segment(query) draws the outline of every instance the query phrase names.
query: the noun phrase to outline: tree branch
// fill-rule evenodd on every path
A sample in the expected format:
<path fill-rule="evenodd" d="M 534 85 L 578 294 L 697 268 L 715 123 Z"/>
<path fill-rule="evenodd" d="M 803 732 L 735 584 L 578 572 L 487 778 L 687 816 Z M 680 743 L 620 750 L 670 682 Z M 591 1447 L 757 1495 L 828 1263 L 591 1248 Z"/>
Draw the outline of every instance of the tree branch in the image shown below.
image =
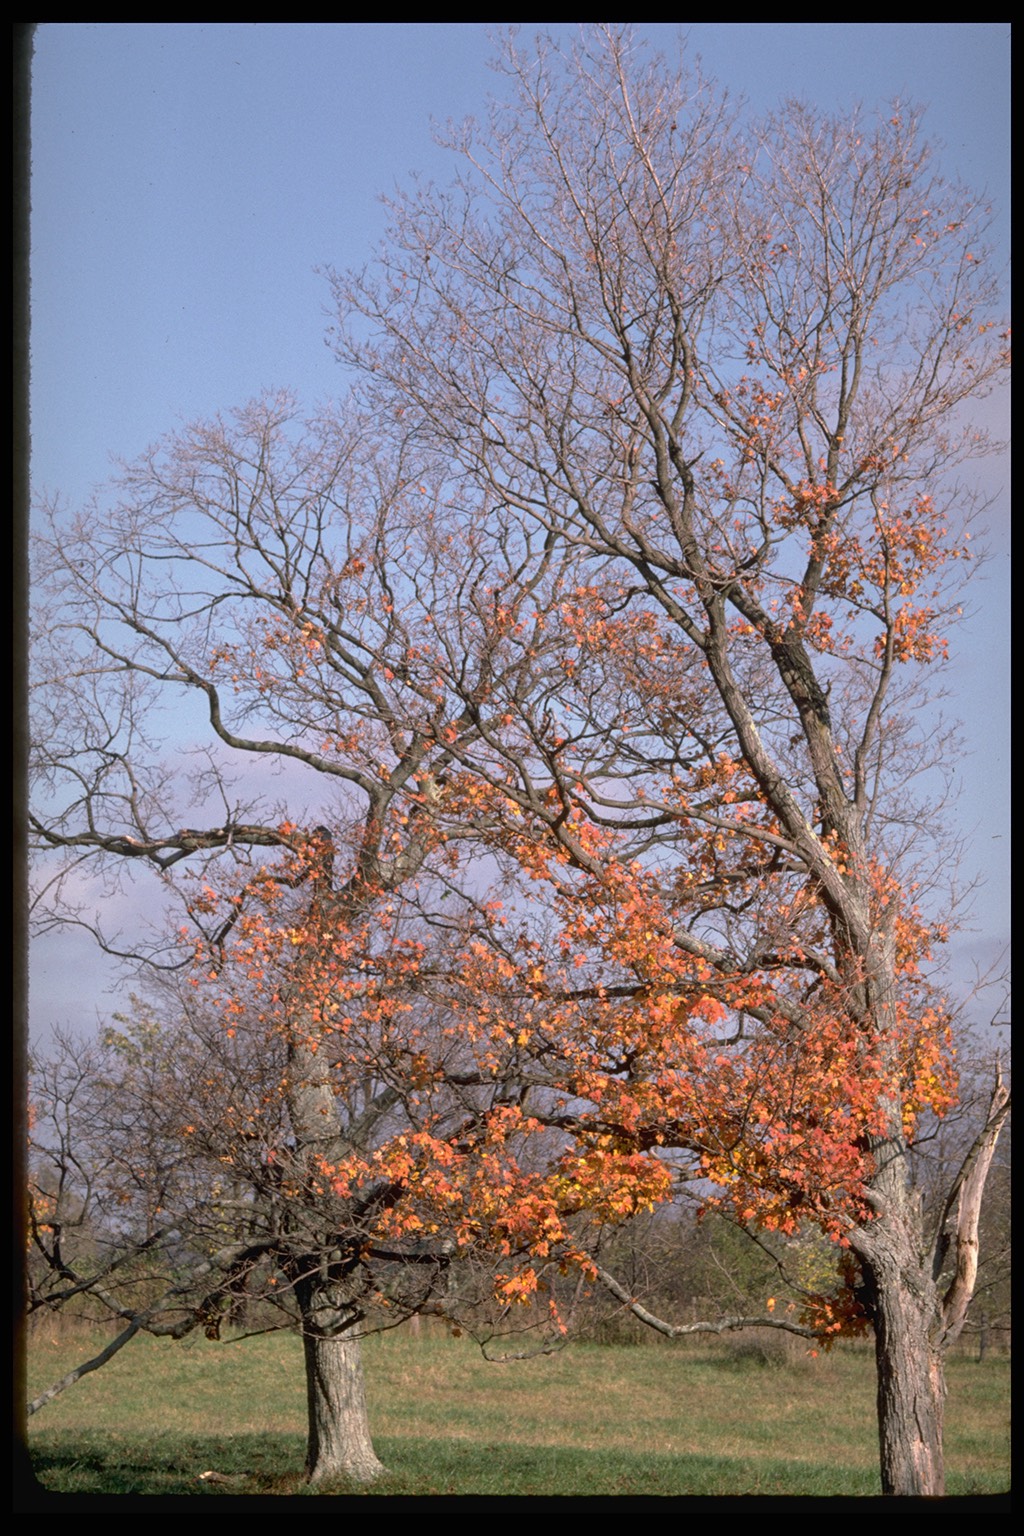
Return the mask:
<path fill-rule="evenodd" d="M 816 1330 L 788 1319 L 771 1316 L 721 1318 L 712 1322 L 697 1322 L 690 1324 L 671 1324 L 650 1312 L 607 1271 L 595 1264 L 594 1269 L 597 1277 L 609 1292 L 630 1312 L 648 1327 L 668 1338 L 676 1338 L 699 1334 L 720 1334 L 751 1327 L 770 1328 L 787 1332 L 809 1339 L 821 1337 Z"/>
<path fill-rule="evenodd" d="M 1011 1111 L 1011 1095 L 998 1065 L 986 1121 L 967 1154 L 947 1198 L 935 1243 L 933 1265 L 934 1278 L 939 1279 L 950 1245 L 950 1227 L 952 1223 L 955 1254 L 955 1270 L 940 1307 L 941 1340 L 944 1345 L 952 1343 L 961 1331 L 976 1284 L 979 1254 L 978 1230 L 985 1185 L 1000 1133 Z"/>

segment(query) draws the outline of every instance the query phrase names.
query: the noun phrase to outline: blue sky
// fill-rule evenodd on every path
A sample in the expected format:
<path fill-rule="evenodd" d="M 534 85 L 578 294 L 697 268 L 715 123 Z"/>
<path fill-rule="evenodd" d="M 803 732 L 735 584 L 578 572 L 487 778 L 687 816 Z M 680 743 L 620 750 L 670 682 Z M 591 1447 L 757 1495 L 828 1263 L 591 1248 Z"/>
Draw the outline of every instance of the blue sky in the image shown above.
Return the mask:
<path fill-rule="evenodd" d="M 111 473 L 112 458 L 130 458 L 180 422 L 240 404 L 266 387 L 290 387 L 309 405 L 344 392 L 339 368 L 326 347 L 328 289 L 317 267 L 363 265 L 385 231 L 380 196 L 417 174 L 447 182 L 455 167 L 431 139 L 431 122 L 482 114 L 487 94 L 502 83 L 487 68 L 493 49 L 486 24 L 42 23 L 35 34 L 32 111 L 32 469 L 34 485 L 76 504 Z M 832 109 L 900 101 L 924 105 L 943 171 L 991 194 L 995 209 L 993 240 L 1001 262 L 1009 259 L 1009 24 L 730 24 L 638 27 L 650 45 L 674 52 L 680 37 L 709 73 L 758 112 L 796 96 Z M 950 712 L 961 715 L 974 753 L 960 765 L 958 823 L 972 838 L 964 877 L 986 881 L 975 904 L 976 940 L 958 943 L 960 969 L 971 951 L 987 961 L 1004 941 L 1008 922 L 1008 501 L 1005 463 L 989 460 L 979 471 L 995 499 L 989 515 L 992 562 L 971 595 L 976 613 L 956 641 Z M 34 1022 L 73 1021 L 62 978 L 75 955 L 76 1007 L 96 993 L 90 1014 L 111 1007 L 83 939 L 39 949 L 31 983 Z M 1005 407 L 998 401 L 986 413 L 1001 432 Z"/>

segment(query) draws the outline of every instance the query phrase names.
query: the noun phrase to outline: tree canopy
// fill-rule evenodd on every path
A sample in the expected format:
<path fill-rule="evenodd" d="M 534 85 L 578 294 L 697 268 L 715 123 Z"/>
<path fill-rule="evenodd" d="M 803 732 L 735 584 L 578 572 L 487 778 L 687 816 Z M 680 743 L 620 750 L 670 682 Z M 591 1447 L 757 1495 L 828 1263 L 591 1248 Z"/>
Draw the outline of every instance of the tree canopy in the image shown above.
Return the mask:
<path fill-rule="evenodd" d="M 846 1291 L 811 1306 L 804 1324 L 824 1337 L 871 1323 L 876 1338 L 883 1489 L 941 1493 L 941 1354 L 960 1329 L 974 1283 L 980 1194 L 1009 1100 L 1001 1083 L 936 1226 L 924 1232 L 907 1169 L 917 1125 L 955 1101 L 949 1011 L 933 972 L 945 914 L 916 890 L 935 804 L 914 778 L 935 759 L 925 698 L 958 611 L 974 506 L 961 472 L 990 446 L 969 408 L 1003 377 L 1007 342 L 984 249 L 985 207 L 932 173 L 916 116 L 903 110 L 839 120 L 795 104 L 761 123 L 738 121 L 714 86 L 634 51 L 627 31 L 595 26 L 572 48 L 504 49 L 514 98 L 451 140 L 465 170 L 452 187 L 397 197 L 381 258 L 363 274 L 332 274 L 338 352 L 353 382 L 344 410 L 301 421 L 293 401 L 274 395 L 161 442 L 75 520 L 54 511 L 40 578 L 51 594 L 39 646 L 41 783 L 33 825 L 42 847 L 113 870 L 147 864 L 185 905 L 180 941 L 231 1023 L 243 1014 L 283 1043 L 291 1162 L 302 1188 L 322 1190 L 321 1220 L 293 1266 L 308 1340 L 342 1344 L 357 1317 L 351 1277 L 377 1244 L 437 1245 L 492 1254 L 504 1300 L 530 1299 L 550 1261 L 594 1275 L 587 1224 L 621 1221 L 697 1181 L 744 1223 L 788 1233 L 815 1226 L 848 1254 Z M 157 699 L 200 703 L 212 744 L 185 772 L 158 751 Z M 233 760 L 283 769 L 282 793 L 231 782 Z M 367 1145 L 344 1106 L 358 1083 L 381 1134 Z"/>

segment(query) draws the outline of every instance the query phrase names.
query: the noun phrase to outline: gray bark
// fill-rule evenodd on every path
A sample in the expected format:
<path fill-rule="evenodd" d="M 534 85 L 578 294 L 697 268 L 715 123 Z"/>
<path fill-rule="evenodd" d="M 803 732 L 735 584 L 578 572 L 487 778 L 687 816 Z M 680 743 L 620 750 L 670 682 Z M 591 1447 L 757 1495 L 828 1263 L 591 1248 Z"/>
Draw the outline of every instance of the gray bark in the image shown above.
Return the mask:
<path fill-rule="evenodd" d="M 913 1271 L 906 1264 L 894 1268 L 885 1263 L 874 1277 L 877 1292 L 874 1319 L 877 1378 L 877 1402 L 882 1492 L 887 1495 L 940 1497 L 944 1494 L 943 1418 L 945 1393 L 944 1356 L 932 1343 L 930 1326 L 933 1316 L 930 1296 L 922 1294 Z"/>
<path fill-rule="evenodd" d="M 997 1071 L 988 1114 L 955 1179 L 933 1243 L 926 1241 L 919 1201 L 909 1186 L 903 1142 L 894 1138 L 874 1148 L 878 1171 L 871 1185 L 879 1216 L 852 1236 L 865 1273 L 867 1305 L 874 1325 L 877 1373 L 877 1402 L 882 1490 L 884 1494 L 940 1497 L 945 1492 L 943 1434 L 946 1353 L 961 1331 L 977 1277 L 978 1223 L 985 1182 L 998 1139 L 1010 1111 L 1010 1095 Z M 942 1293 L 946 1257 L 952 1258 L 953 1274 Z"/>
<path fill-rule="evenodd" d="M 295 1267 L 301 1272 L 295 1286 L 302 1324 L 307 1393 L 308 1426 L 306 1472 L 312 1483 L 345 1476 L 360 1482 L 371 1481 L 384 1470 L 373 1450 L 362 1371 L 360 1338 L 351 1331 L 358 1325 L 358 1313 L 345 1289 L 344 1263 L 337 1254 L 333 1263 L 326 1257 L 330 1247 L 330 1233 L 322 1233 L 323 1252 L 297 1256 Z M 346 1151 L 338 1132 L 337 1109 L 323 1058 L 293 1042 L 289 1054 L 289 1105 L 301 1159 L 316 1155 L 333 1161 Z"/>
<path fill-rule="evenodd" d="M 350 1243 L 337 1246 L 338 1234 L 329 1230 L 332 1213 L 328 1204 L 324 1211 L 324 1230 L 302 1230 L 305 1245 L 311 1236 L 319 1240 L 319 1251 L 297 1254 L 293 1265 L 298 1277 L 294 1286 L 302 1323 L 307 1393 L 308 1428 L 306 1473 L 312 1483 L 345 1476 L 359 1482 L 370 1482 L 385 1470 L 374 1453 L 368 1417 L 359 1338 L 354 1332 L 360 1317 L 345 1280 L 354 1263 Z M 384 1089 L 346 1135 L 342 1132 L 330 1072 L 325 1056 L 308 1045 L 316 1036 L 303 1011 L 301 964 L 297 967 L 289 1004 L 295 1013 L 288 1054 L 288 1106 L 296 1143 L 296 1170 L 301 1180 L 319 1164 L 338 1163 L 392 1105 L 396 1095 Z M 329 920 L 324 911 L 332 906 L 331 879 L 334 852 L 326 829 L 318 829 L 326 841 L 322 868 L 316 881 L 309 920 Z"/>
<path fill-rule="evenodd" d="M 306 1469 L 310 1482 L 318 1483 L 341 1475 L 362 1483 L 372 1481 L 385 1471 L 374 1451 L 369 1428 L 359 1339 L 347 1336 L 328 1338 L 305 1332 L 304 1339 L 308 1411 L 308 1439 Z"/>
<path fill-rule="evenodd" d="M 319 1483 L 342 1477 L 363 1483 L 372 1481 L 385 1470 L 374 1451 L 369 1425 L 361 1357 L 361 1340 L 350 1331 L 355 1320 L 341 1288 L 314 1276 L 296 1287 L 302 1315 L 308 1422 L 306 1472 L 310 1482 Z"/>

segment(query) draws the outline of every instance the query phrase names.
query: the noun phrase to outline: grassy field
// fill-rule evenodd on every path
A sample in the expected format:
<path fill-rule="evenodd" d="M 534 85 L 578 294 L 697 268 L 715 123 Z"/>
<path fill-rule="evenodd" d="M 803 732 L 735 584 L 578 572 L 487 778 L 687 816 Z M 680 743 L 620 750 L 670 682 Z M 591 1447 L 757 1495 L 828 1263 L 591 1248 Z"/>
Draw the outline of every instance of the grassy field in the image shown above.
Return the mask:
<path fill-rule="evenodd" d="M 470 1341 L 397 1332 L 367 1341 L 366 1364 L 375 1444 L 390 1472 L 367 1495 L 870 1495 L 878 1493 L 872 1356 L 852 1349 L 813 1359 L 791 1352 L 767 1363 L 751 1346 L 612 1348 L 577 1345 L 552 1356 L 502 1365 L 485 1362 Z M 296 1336 L 278 1334 L 237 1342 L 136 1340 L 106 1367 L 77 1384 L 30 1420 L 30 1447 L 37 1478 L 47 1490 L 80 1493 L 233 1495 L 302 1494 L 305 1412 L 301 1343 Z M 951 1361 L 947 1410 L 947 1480 L 949 1494 L 995 1494 L 1009 1487 L 1009 1360 Z M 38 1331 L 29 1342 L 29 1394 L 48 1385 L 89 1352 L 90 1339 L 50 1338 Z M 227 1481 L 199 1481 L 210 1470 Z"/>

